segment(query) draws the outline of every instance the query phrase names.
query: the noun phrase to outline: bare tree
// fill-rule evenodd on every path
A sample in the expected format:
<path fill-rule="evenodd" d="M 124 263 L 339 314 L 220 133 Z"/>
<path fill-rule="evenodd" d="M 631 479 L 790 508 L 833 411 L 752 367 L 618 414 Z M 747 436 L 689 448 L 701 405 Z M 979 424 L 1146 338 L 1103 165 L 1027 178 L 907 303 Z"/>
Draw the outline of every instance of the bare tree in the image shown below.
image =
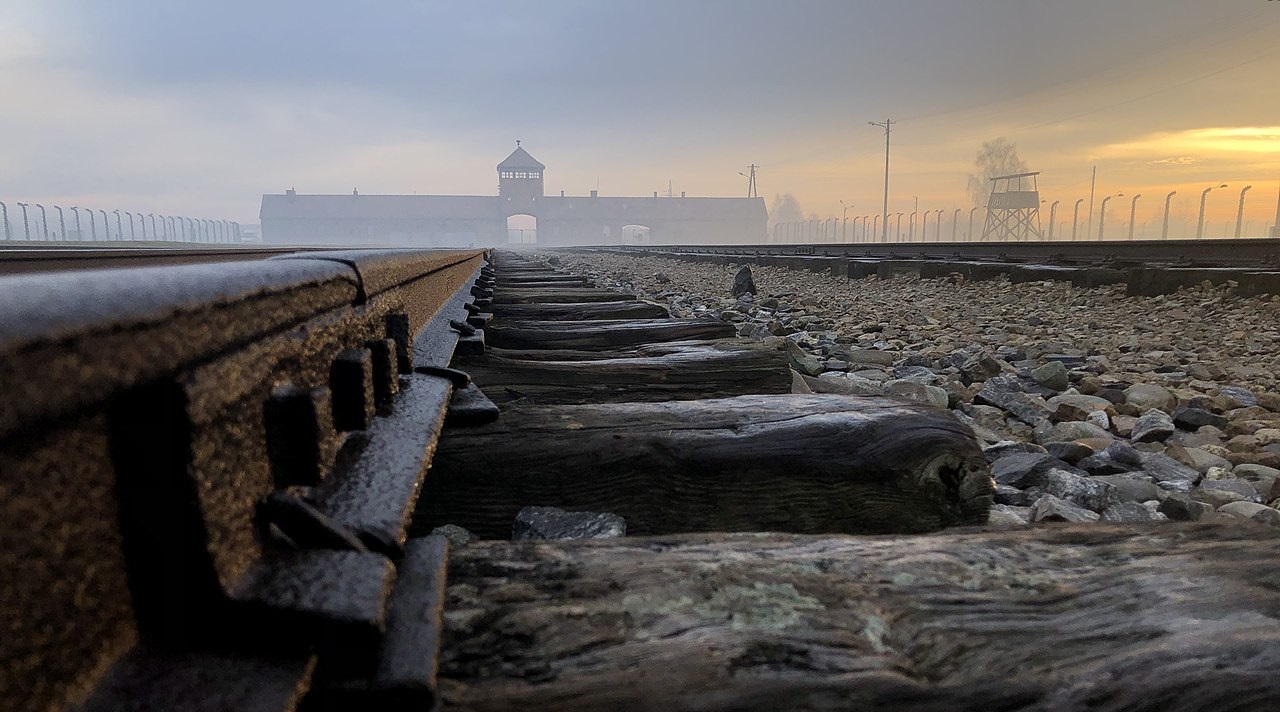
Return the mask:
<path fill-rule="evenodd" d="M 789 194 L 776 194 L 768 211 L 770 223 L 774 224 L 799 221 L 804 219 L 803 212 L 797 200 L 793 195 Z"/>
<path fill-rule="evenodd" d="M 1008 141 L 1003 136 L 984 143 L 976 155 L 975 162 L 976 173 L 968 176 L 968 191 L 975 207 L 986 207 L 991 189 L 991 178 L 998 176 L 1024 172 L 1028 171 L 1027 164 L 1018 157 L 1016 145 Z"/>

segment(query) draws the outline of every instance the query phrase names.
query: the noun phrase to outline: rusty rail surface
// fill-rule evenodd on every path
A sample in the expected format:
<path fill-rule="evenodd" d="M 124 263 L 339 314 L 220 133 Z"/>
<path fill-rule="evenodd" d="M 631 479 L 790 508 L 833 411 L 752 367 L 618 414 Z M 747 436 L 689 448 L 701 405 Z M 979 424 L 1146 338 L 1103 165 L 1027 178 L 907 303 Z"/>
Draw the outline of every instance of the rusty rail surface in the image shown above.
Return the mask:
<path fill-rule="evenodd" d="M 16 710 L 201 709 L 292 709 L 300 699 L 321 708 L 429 708 L 435 672 L 437 620 L 445 554 L 438 536 L 407 541 L 406 527 L 458 376 L 445 368 L 454 352 L 484 339 L 467 323 L 493 284 L 482 250 L 302 252 L 251 262 L 13 276 L 0 279 L 0 689 L 0 708 Z"/>

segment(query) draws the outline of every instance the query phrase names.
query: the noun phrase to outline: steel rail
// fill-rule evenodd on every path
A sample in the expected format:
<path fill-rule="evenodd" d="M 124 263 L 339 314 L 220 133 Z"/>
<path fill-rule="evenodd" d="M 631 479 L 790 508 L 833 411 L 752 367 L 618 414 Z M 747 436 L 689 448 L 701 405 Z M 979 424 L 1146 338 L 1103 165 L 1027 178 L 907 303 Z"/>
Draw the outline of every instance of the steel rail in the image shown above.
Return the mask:
<path fill-rule="evenodd" d="M 1237 239 L 1117 241 L 1113 242 L 1059 241 L 980 243 L 961 242 L 868 244 L 850 243 L 705 245 L 633 245 L 610 248 L 649 253 L 839 256 L 853 258 L 898 259 L 978 259 L 1051 264 L 1093 264 L 1109 262 L 1124 262 L 1209 267 L 1280 265 L 1280 239 L 1270 238 Z"/>
<path fill-rule="evenodd" d="M 231 247 L 179 248 L 159 246 L 151 247 L 69 247 L 62 244 L 39 247 L 0 248 L 0 275 L 33 272 L 52 272 L 74 270 L 213 263 L 262 259 L 301 252 L 330 251 L 336 248 L 266 247 Z"/>
<path fill-rule="evenodd" d="M 0 277 L 0 567 L 0 614 L 7 632 L 0 641 L 0 693 L 10 709 L 292 709 L 307 691 L 359 708 L 431 708 L 445 548 L 439 538 L 407 539 L 406 528 L 453 391 L 466 385 L 466 376 L 444 369 L 453 353 L 483 342 L 477 312 L 492 285 L 482 250 L 297 252 L 255 261 Z"/>

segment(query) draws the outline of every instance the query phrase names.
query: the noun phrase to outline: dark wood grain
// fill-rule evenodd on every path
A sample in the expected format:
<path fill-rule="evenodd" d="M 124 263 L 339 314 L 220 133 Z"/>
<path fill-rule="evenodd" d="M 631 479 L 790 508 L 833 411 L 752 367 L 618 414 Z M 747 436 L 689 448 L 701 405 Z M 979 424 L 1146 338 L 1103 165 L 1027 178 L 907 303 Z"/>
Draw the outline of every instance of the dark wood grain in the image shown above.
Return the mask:
<path fill-rule="evenodd" d="M 450 564 L 441 682 L 445 709 L 483 712 L 566 709 L 578 711 L 813 710 L 1191 712 L 1272 710 L 1280 694 L 1280 576 L 1270 564 L 1280 558 L 1280 530 L 1244 525 L 1100 525 L 1094 524 L 900 538 L 715 534 L 589 542 L 480 542 L 457 551 Z"/>
<path fill-rule="evenodd" d="M 867 533 L 910 533 L 985 522 L 994 490 L 987 466 L 971 431 L 944 410 L 880 399 L 822 395 L 761 395 L 709 400 L 567 406 L 512 406 L 497 422 L 480 427 L 446 431 L 441 439 L 414 518 L 414 531 L 425 532 L 446 522 L 463 526 L 484 537 L 509 537 L 515 514 L 524 506 L 550 506 L 617 513 L 627 519 L 628 531 L 636 534 L 693 531 L 767 531 Z"/>

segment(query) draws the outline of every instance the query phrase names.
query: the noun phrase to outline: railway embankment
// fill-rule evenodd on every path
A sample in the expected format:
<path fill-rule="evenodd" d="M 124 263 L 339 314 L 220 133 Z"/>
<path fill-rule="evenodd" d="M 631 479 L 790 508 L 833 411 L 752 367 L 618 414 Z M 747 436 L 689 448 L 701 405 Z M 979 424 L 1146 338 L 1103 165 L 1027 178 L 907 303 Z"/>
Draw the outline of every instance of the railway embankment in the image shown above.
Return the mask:
<path fill-rule="evenodd" d="M 1280 296 L 1242 293 L 1238 284 L 1207 282 L 1152 296 L 1130 294 L 1124 282 L 1083 288 L 1065 280 L 970 279 L 958 271 L 925 278 L 912 274 L 855 278 L 779 265 L 751 265 L 755 292 L 735 298 L 730 292 L 744 261 L 723 264 L 595 251 L 562 251 L 554 256 L 567 270 L 668 306 L 673 316 L 710 317 L 732 325 L 742 341 L 766 345 L 786 353 L 793 372 L 793 391 L 881 396 L 944 408 L 970 427 L 983 444 L 998 485 L 992 522 L 1023 523 L 1042 521 L 1252 520 L 1280 524 L 1280 384 Z"/>

